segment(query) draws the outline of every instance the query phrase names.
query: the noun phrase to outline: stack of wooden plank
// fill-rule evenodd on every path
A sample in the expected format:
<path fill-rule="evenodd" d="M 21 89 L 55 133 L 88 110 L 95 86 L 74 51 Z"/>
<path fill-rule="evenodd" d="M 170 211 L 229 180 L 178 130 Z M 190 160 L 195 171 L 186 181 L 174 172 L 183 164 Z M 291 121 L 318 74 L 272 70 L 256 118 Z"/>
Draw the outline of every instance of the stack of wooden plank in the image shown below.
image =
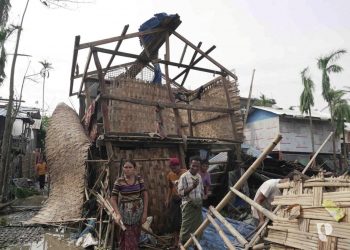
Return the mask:
<path fill-rule="evenodd" d="M 301 180 L 279 184 L 279 187 L 283 189 L 283 195 L 275 198 L 273 204 L 281 206 L 281 208 L 277 213 L 277 220 L 274 220 L 272 225 L 268 227 L 268 234 L 265 240 L 272 243 L 271 249 L 322 249 L 326 250 L 341 249 L 350 249 L 350 176 L 326 178 L 319 176 L 305 181 Z"/>

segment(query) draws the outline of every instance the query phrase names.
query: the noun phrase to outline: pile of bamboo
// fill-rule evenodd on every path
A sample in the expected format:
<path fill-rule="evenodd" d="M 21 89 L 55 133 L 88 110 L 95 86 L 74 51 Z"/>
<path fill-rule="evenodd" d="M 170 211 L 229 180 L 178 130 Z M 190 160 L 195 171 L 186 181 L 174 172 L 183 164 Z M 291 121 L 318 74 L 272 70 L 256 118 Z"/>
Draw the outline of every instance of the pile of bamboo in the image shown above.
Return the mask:
<path fill-rule="evenodd" d="M 265 240 L 272 243 L 271 249 L 322 249 L 327 250 L 340 249 L 350 249 L 350 176 L 326 178 L 320 176 L 304 181 L 303 180 L 278 184 L 283 190 L 283 195 L 275 198 L 273 204 L 282 207 L 277 213 L 277 219 L 273 221 L 272 225 L 268 227 L 268 234 Z M 328 201 L 334 202 L 331 206 L 324 204 Z M 336 213 L 340 217 L 335 217 Z"/>

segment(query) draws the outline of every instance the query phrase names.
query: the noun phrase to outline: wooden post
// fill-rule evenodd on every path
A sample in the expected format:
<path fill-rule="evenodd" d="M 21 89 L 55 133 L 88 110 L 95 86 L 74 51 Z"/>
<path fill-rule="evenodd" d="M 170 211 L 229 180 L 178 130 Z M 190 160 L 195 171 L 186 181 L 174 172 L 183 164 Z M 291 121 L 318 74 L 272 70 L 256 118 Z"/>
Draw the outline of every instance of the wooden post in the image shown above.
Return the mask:
<path fill-rule="evenodd" d="M 213 206 L 210 206 L 209 209 L 213 214 L 227 229 L 237 240 L 242 246 L 244 246 L 249 243 L 248 242 L 231 224 L 227 222 L 227 220 L 218 212 L 217 212 Z"/>
<path fill-rule="evenodd" d="M 234 246 L 227 237 L 223 231 L 220 227 L 215 221 L 213 217 L 209 214 L 207 214 L 207 218 L 214 227 L 215 228 L 219 235 L 223 240 L 225 244 L 228 248 L 228 249 L 233 250 L 237 249 Z"/>
<path fill-rule="evenodd" d="M 170 100 L 173 104 L 175 103 L 175 99 L 171 89 L 168 66 L 169 65 L 165 64 L 165 69 L 166 83 L 168 91 L 169 98 Z M 177 133 L 179 137 L 182 137 L 181 123 L 181 119 L 179 114 L 179 110 L 176 108 L 173 109 L 175 117 L 175 122 Z M 166 61 L 170 61 L 170 50 L 169 37 L 169 33 L 167 33 L 166 36 L 166 50 L 165 59 Z M 181 160 L 182 165 L 183 167 L 186 165 L 185 160 L 185 156 L 184 149 L 183 145 L 179 145 L 179 149 Z"/>
<path fill-rule="evenodd" d="M 255 69 L 253 69 L 252 77 L 250 87 L 248 99 L 247 101 L 246 112 L 244 117 L 243 128 L 245 127 L 249 111 L 250 107 L 251 96 L 253 83 L 254 79 L 255 71 Z"/>
<path fill-rule="evenodd" d="M 75 38 L 73 54 L 72 65 L 71 70 L 70 85 L 69 96 L 73 96 L 72 95 L 74 80 L 74 73 L 76 65 L 77 60 L 80 41 L 80 36 L 76 36 Z"/>
<path fill-rule="evenodd" d="M 302 172 L 304 174 L 314 161 L 317 156 L 328 141 L 331 137 L 333 134 L 333 132 L 331 132 L 328 136 L 323 143 L 315 153 L 307 165 Z"/>
<path fill-rule="evenodd" d="M 235 189 L 239 189 L 255 171 L 266 157 L 274 148 L 280 141 L 283 137 L 279 134 L 271 144 L 267 147 L 265 149 L 249 168 L 247 170 L 236 183 L 234 186 Z M 215 208 L 219 213 L 234 197 L 234 195 L 230 190 L 226 195 L 221 201 Z M 200 235 L 205 229 L 209 224 L 209 220 L 205 219 L 198 229 L 195 231 L 194 235 Z M 190 238 L 183 247 L 188 248 L 192 241 Z"/>
<path fill-rule="evenodd" d="M 223 85 L 226 97 L 227 104 L 228 108 L 232 110 L 232 106 L 231 101 L 229 94 L 227 83 L 229 81 L 224 77 L 222 77 Z M 230 115 L 231 124 L 233 132 L 234 139 L 237 140 L 238 140 L 238 136 L 237 135 L 235 119 L 234 114 L 232 111 L 229 115 Z"/>

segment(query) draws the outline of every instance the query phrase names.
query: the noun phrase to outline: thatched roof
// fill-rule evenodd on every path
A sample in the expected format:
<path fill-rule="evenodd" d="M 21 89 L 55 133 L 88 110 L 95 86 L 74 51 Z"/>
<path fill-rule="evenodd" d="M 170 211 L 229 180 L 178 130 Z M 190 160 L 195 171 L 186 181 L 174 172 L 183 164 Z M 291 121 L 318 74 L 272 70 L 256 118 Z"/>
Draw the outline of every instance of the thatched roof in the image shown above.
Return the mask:
<path fill-rule="evenodd" d="M 69 107 L 65 104 L 61 103 L 56 108 L 49 122 L 46 140 L 46 152 L 51 181 L 51 186 L 50 195 L 45 205 L 36 216 L 31 219 L 28 223 L 35 223 L 42 224 L 60 222 L 78 219 L 81 217 L 84 194 L 84 185 L 85 161 L 88 155 L 88 149 L 90 144 L 76 113 Z"/>

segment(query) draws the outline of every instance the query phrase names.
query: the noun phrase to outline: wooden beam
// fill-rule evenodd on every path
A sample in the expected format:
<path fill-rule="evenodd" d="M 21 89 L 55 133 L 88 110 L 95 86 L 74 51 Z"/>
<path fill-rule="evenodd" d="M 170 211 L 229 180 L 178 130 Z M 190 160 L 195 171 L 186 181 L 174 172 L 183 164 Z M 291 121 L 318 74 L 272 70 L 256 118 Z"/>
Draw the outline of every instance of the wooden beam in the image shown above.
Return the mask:
<path fill-rule="evenodd" d="M 201 120 L 196 122 L 192 122 L 193 127 L 194 126 L 204 123 L 220 119 L 228 116 L 228 114 L 222 114 L 215 116 L 211 118 Z"/>
<path fill-rule="evenodd" d="M 102 97 L 105 92 L 106 94 L 106 86 L 104 78 L 104 73 L 103 75 L 102 69 L 97 53 L 97 51 L 92 51 L 96 67 L 98 71 L 98 75 L 101 93 Z M 110 124 L 109 117 L 108 113 L 107 100 L 102 98 L 101 103 L 101 108 L 103 119 L 104 133 L 106 133 L 110 132 Z"/>
<path fill-rule="evenodd" d="M 198 51 L 194 51 L 194 52 L 190 61 L 190 65 L 192 65 L 194 61 L 195 60 L 198 53 Z M 189 70 L 191 69 L 186 69 L 185 75 L 182 81 L 181 85 L 183 86 L 186 80 L 189 73 Z M 199 42 L 197 46 L 197 47 L 199 50 L 202 44 L 202 42 Z M 186 43 L 185 46 L 188 46 Z"/>
<path fill-rule="evenodd" d="M 229 109 L 233 109 L 232 106 L 231 101 L 228 90 L 228 86 L 227 86 L 229 82 L 225 77 L 222 77 L 223 85 L 226 97 L 227 104 Z M 236 126 L 236 122 L 235 115 L 234 113 L 230 113 L 230 118 L 232 130 L 233 135 L 234 139 L 238 139 L 237 131 Z"/>
<path fill-rule="evenodd" d="M 156 63 L 162 63 L 162 64 L 175 66 L 185 68 L 189 71 L 191 69 L 204 72 L 210 73 L 212 74 L 223 75 L 222 71 L 219 71 L 205 68 L 192 66 L 191 65 L 181 64 L 169 61 L 163 60 L 155 60 Z"/>
<path fill-rule="evenodd" d="M 305 173 L 312 164 L 316 158 L 317 156 L 328 141 L 331 137 L 333 134 L 333 132 L 330 132 L 330 134 L 328 136 L 319 148 L 315 153 L 305 168 L 303 169 L 302 174 L 306 174 Z"/>
<path fill-rule="evenodd" d="M 175 98 L 172 91 L 170 83 L 171 83 L 171 81 L 169 77 L 169 71 L 167 63 L 165 66 L 165 71 L 166 83 L 168 91 L 169 98 L 172 104 L 176 104 L 175 102 Z M 178 110 L 175 105 L 173 109 L 173 110 L 175 117 L 175 124 L 177 132 L 177 136 L 182 137 L 181 118 Z M 166 33 L 166 41 L 165 46 L 166 44 L 166 49 L 165 60 L 169 62 L 170 60 L 170 48 L 169 33 Z M 185 166 L 186 162 L 185 161 L 184 144 L 180 144 L 178 148 L 179 148 L 180 157 L 182 166 Z"/>
<path fill-rule="evenodd" d="M 182 63 L 187 49 L 188 45 L 186 44 L 185 44 L 181 57 L 179 63 Z"/>
<path fill-rule="evenodd" d="M 78 53 L 78 49 L 80 41 L 80 36 L 76 36 L 75 39 L 73 53 L 72 65 L 71 70 L 70 85 L 69 96 L 72 96 L 73 87 L 74 83 L 74 73 L 76 65 Z"/>
<path fill-rule="evenodd" d="M 90 63 L 92 55 L 92 50 L 90 49 L 88 54 L 87 59 L 84 70 L 83 75 L 81 81 L 80 87 L 79 89 L 78 96 L 80 96 L 82 91 L 83 85 L 85 81 L 87 74 L 87 73 Z M 89 102 L 90 103 L 91 102 L 90 97 L 89 93 L 88 95 L 88 91 L 86 87 L 85 85 L 85 94 L 86 98 L 89 98 L 88 104 Z M 88 109 L 89 105 L 89 104 L 87 106 Z"/>
<path fill-rule="evenodd" d="M 184 74 L 185 74 L 187 70 L 188 69 L 184 70 L 177 75 L 177 76 L 172 79 L 172 81 L 175 81 L 176 80 Z M 193 66 L 195 65 L 202 59 L 205 57 L 203 56 L 201 56 L 197 59 L 191 64 L 189 64 Z M 204 53 L 208 54 L 216 48 L 216 46 L 213 46 Z"/>
<path fill-rule="evenodd" d="M 137 59 L 141 58 L 140 57 L 139 55 L 123 52 L 113 50 L 109 49 L 101 48 L 97 47 L 93 47 L 93 51 L 95 51 L 108 54 L 121 56 L 126 57 Z"/>
<path fill-rule="evenodd" d="M 110 70 L 116 69 L 129 66 L 135 64 L 135 61 L 131 62 L 126 63 L 113 66 L 112 66 L 108 69 Z M 99 72 L 96 70 L 94 70 L 86 73 L 86 77 L 91 75 L 95 75 Z M 79 74 L 79 75 L 74 76 L 74 80 L 75 79 L 83 77 L 83 74 Z M 104 71 L 102 72 L 106 72 L 106 68 L 102 69 Z"/>
<path fill-rule="evenodd" d="M 196 105 L 196 106 L 189 104 L 184 104 L 176 103 L 151 101 L 142 99 L 133 98 L 125 97 L 121 97 L 108 94 L 101 94 L 101 98 L 104 99 L 108 99 L 118 101 L 127 102 L 135 104 L 150 106 L 158 106 L 158 105 L 164 108 L 170 108 L 175 109 L 173 108 L 188 110 L 203 111 L 207 112 L 228 113 L 228 114 L 235 111 L 233 110 L 228 108 L 214 107 L 207 107 Z"/>
<path fill-rule="evenodd" d="M 81 44 L 78 46 L 78 50 L 87 48 L 101 45 L 105 44 L 122 40 L 127 39 L 133 38 L 146 35 L 163 32 L 167 30 L 164 28 L 154 28 L 156 29 L 147 30 L 142 32 L 138 32 L 132 33 L 126 35 L 109 38 L 86 43 Z"/>
<path fill-rule="evenodd" d="M 246 109 L 246 111 L 243 122 L 243 128 L 245 127 L 249 111 L 250 107 L 251 97 L 253 82 L 254 81 L 255 69 L 253 69 L 252 77 L 250 87 L 248 98 Z"/>
<path fill-rule="evenodd" d="M 115 57 L 115 55 L 112 55 L 105 69 L 104 70 L 104 74 L 106 74 L 110 67 Z M 121 34 L 121 36 L 124 36 L 126 33 L 129 27 L 129 25 L 125 25 Z M 118 51 L 120 47 L 123 40 L 119 40 L 114 50 L 114 51 Z"/>
<path fill-rule="evenodd" d="M 267 147 L 265 149 L 260 155 L 248 169 L 240 178 L 235 184 L 232 188 L 239 189 L 240 189 L 247 180 L 255 171 L 260 165 L 261 163 L 266 157 L 275 147 L 280 141 L 283 137 L 279 134 L 278 134 L 273 142 Z M 233 192 L 228 192 L 224 198 L 221 201 L 215 208 L 219 213 L 234 197 L 235 196 Z M 209 220 L 207 219 L 206 219 L 195 232 L 194 235 L 200 235 L 205 229 L 209 224 Z M 189 239 L 184 246 L 188 248 L 191 243 L 191 239 Z"/>
<path fill-rule="evenodd" d="M 185 38 L 175 31 L 173 31 L 173 34 L 181 40 L 187 44 L 195 50 L 196 50 L 207 59 L 222 70 L 228 75 L 235 79 L 236 80 L 238 80 L 237 76 L 220 64 L 212 58 L 206 54 L 206 53 L 199 49 L 193 44 Z"/>

